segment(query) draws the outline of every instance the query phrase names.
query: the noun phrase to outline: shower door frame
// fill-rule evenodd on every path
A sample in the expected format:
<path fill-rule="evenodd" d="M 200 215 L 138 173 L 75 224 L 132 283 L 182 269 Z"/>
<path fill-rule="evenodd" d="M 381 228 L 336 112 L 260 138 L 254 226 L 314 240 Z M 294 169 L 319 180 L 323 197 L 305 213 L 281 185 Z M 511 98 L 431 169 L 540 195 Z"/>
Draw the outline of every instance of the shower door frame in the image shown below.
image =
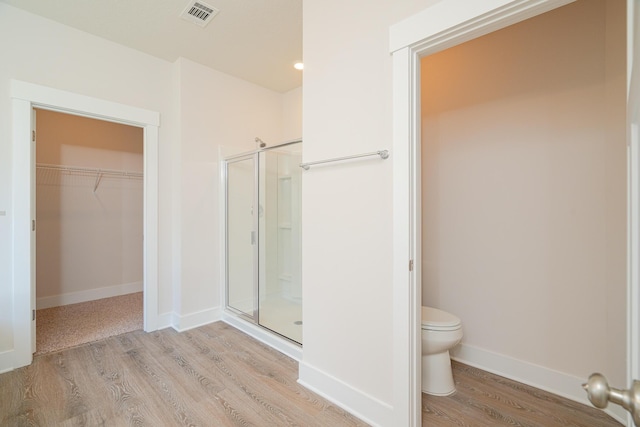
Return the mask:
<path fill-rule="evenodd" d="M 228 255 L 229 247 L 229 229 L 228 225 L 229 221 L 229 177 L 228 172 L 229 164 L 253 159 L 253 165 L 254 174 L 253 183 L 253 211 L 259 204 L 259 150 L 251 153 L 246 153 L 233 156 L 223 159 L 224 207 L 224 276 L 225 280 L 224 293 L 225 309 L 232 311 L 235 314 L 247 319 L 256 324 L 259 324 L 259 290 L 257 285 L 259 274 L 259 249 L 260 241 L 258 229 L 259 215 L 253 215 L 252 224 L 253 245 L 252 254 L 253 263 L 252 273 L 253 295 L 253 302 L 252 315 L 234 307 L 230 306 L 229 297 L 229 259 Z"/>
<path fill-rule="evenodd" d="M 285 347 L 281 347 L 278 342 L 274 342 L 268 339 L 262 339 L 297 360 L 300 360 L 301 353 L 295 349 L 302 346 L 294 340 L 278 333 L 260 324 L 260 318 L 259 314 L 260 308 L 259 298 L 260 278 L 260 244 L 259 215 L 254 215 L 253 222 L 253 231 L 255 235 L 255 241 L 253 251 L 253 294 L 254 302 L 253 317 L 239 310 L 229 306 L 229 269 L 228 250 L 229 246 L 228 223 L 229 218 L 228 211 L 229 202 L 228 175 L 228 163 L 236 162 L 253 158 L 254 162 L 254 188 L 253 193 L 254 209 L 259 209 L 260 195 L 260 153 L 296 144 L 303 143 L 302 139 L 297 139 L 288 142 L 230 156 L 222 159 L 222 181 L 224 198 L 223 217 L 222 221 L 224 241 L 222 246 L 223 250 L 223 266 L 224 284 L 223 288 L 225 305 L 224 309 L 249 322 L 271 335 L 279 337 L 286 341 Z"/>

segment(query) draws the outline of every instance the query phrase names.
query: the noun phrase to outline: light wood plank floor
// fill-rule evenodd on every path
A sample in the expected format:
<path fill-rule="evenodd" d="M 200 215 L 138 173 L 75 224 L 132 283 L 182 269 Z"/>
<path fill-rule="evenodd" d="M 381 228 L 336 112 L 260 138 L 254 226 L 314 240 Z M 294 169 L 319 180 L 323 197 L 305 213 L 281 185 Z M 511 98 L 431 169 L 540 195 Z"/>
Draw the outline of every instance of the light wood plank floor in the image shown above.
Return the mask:
<path fill-rule="evenodd" d="M 37 356 L 31 366 L 0 375 L 0 426 L 277 426 L 367 426 L 362 422 L 296 383 L 298 363 L 220 321 L 183 333 L 168 329 L 148 334 L 136 331 L 58 352 Z M 423 426 L 577 426 L 620 427 L 618 423 L 597 410 L 485 372 L 454 362 L 454 375 L 458 391 L 450 397 L 435 397 L 422 394 Z"/>
<path fill-rule="evenodd" d="M 621 427 L 620 423 L 599 410 L 487 372 L 452 360 L 453 371 L 456 390 L 455 394 L 445 397 L 439 397 L 422 394 L 422 408 L 423 426 L 441 427 L 458 426 L 480 427 L 485 426 L 558 427 L 572 426 L 593 427 Z"/>
<path fill-rule="evenodd" d="M 220 322 L 181 333 L 169 329 L 147 334 L 140 330 L 58 352 L 37 356 L 31 366 L 0 375 L 0 426 L 103 426 L 367 426 L 361 421 L 297 384 L 297 362 Z"/>

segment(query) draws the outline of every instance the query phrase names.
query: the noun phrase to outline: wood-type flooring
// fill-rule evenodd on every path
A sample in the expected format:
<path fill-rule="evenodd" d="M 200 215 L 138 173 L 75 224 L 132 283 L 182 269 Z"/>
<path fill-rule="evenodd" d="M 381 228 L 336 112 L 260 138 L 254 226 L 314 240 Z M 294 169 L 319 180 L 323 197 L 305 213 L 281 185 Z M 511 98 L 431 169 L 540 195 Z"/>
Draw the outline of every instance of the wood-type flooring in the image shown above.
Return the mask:
<path fill-rule="evenodd" d="M 541 390 L 458 362 L 452 361 L 452 365 L 456 390 L 452 396 L 440 397 L 422 394 L 422 425 L 436 427 L 464 426 L 473 427 L 517 426 L 522 427 L 563 427 L 567 426 L 586 427 L 620 427 L 621 424 L 600 410 Z"/>
<path fill-rule="evenodd" d="M 301 386 L 297 382 L 297 362 L 266 346 L 221 321 L 181 333 L 168 329 L 150 333 L 135 331 L 69 349 L 37 356 L 30 366 L 0 375 L 0 426 L 295 426 L 367 426 L 356 418 Z"/>
<path fill-rule="evenodd" d="M 0 426 L 312 426 L 331 427 L 368 425 L 298 384 L 296 362 L 222 322 L 218 322 L 181 333 L 168 329 L 150 333 L 136 331 L 57 352 L 37 356 L 30 366 L 0 375 Z M 458 392 L 448 397 L 422 396 L 423 426 L 561 426 L 620 427 L 619 423 L 597 410 L 485 372 L 454 361 L 454 375 Z"/>

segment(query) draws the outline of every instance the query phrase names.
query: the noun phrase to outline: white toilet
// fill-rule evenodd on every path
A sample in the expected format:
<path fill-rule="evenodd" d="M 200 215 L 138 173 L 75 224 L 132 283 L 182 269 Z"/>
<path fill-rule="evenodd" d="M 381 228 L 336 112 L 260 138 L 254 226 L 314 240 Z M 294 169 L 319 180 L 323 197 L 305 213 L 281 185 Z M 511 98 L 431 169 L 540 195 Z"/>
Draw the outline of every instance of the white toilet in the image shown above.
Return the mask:
<path fill-rule="evenodd" d="M 422 306 L 422 392 L 433 395 L 444 396 L 454 393 L 455 389 L 452 373 L 449 350 L 460 342 L 463 336 L 461 320 L 457 317 L 445 311 L 430 307 Z"/>

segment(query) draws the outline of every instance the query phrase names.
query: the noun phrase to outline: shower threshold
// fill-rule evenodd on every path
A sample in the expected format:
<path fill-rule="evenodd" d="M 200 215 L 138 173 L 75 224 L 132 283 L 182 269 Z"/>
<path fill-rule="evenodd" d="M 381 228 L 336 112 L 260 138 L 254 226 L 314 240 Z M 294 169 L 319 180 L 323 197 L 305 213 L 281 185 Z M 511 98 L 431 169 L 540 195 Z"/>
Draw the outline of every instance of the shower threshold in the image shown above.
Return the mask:
<path fill-rule="evenodd" d="M 222 321 L 262 342 L 267 345 L 299 362 L 302 360 L 302 345 L 268 328 L 252 322 L 245 319 L 241 316 L 229 310 L 224 310 L 222 314 Z"/>

